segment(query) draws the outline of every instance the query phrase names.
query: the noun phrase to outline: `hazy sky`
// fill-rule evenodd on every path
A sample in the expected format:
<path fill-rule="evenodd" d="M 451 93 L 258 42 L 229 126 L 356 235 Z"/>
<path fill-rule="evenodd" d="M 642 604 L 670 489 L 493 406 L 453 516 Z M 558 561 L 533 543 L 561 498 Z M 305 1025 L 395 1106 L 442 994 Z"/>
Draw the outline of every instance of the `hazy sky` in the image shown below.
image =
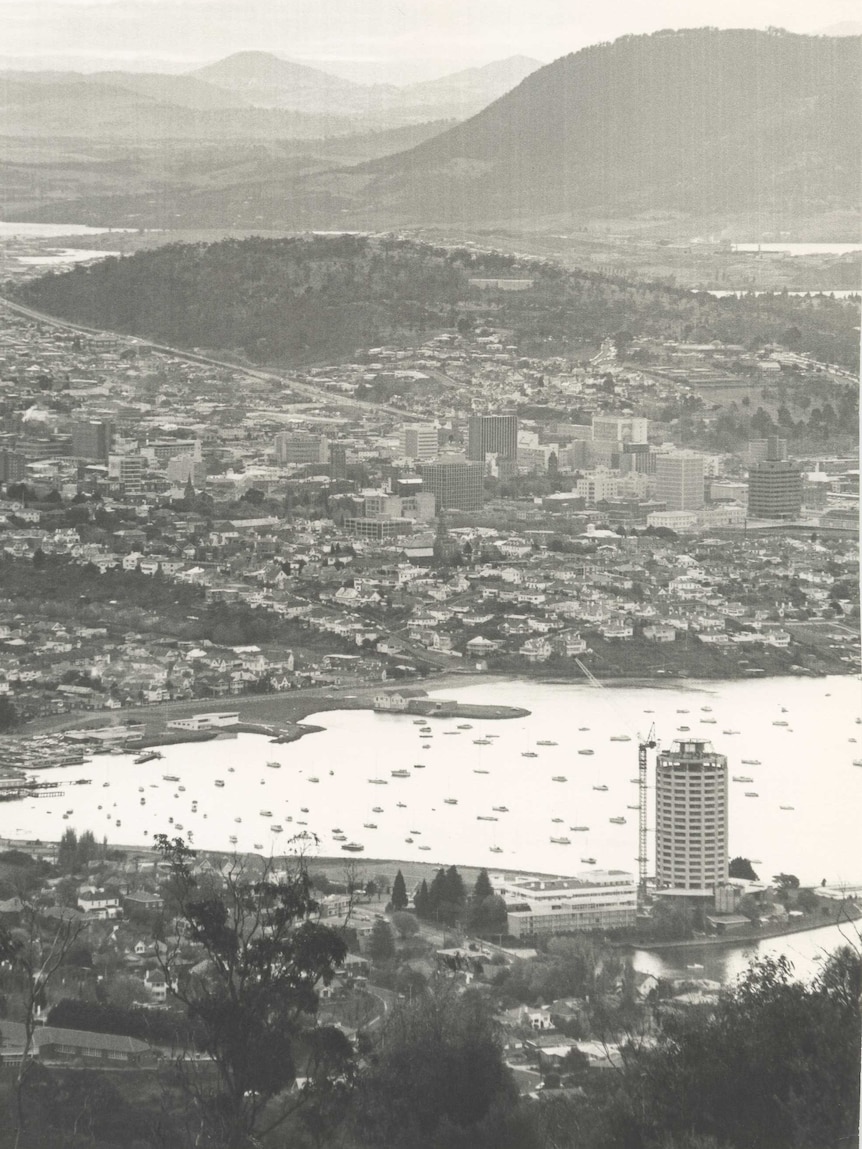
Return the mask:
<path fill-rule="evenodd" d="M 607 0 L 597 3 L 584 0 L 0 0 L 0 62 L 4 66 L 184 70 L 243 49 L 264 50 L 358 79 L 410 82 L 522 53 L 546 62 L 591 43 L 674 26 L 763 27 L 774 25 L 801 32 L 812 32 L 860 18 L 859 0 Z"/>

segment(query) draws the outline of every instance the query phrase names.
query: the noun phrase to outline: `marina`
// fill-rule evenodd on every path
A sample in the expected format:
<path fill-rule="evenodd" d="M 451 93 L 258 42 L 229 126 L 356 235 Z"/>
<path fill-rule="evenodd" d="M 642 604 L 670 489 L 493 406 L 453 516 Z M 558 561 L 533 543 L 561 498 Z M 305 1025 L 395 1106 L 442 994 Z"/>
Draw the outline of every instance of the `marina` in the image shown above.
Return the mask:
<path fill-rule="evenodd" d="M 336 856 L 343 845 L 325 828 L 334 825 L 367 856 L 389 859 L 417 858 L 420 841 L 433 864 L 492 865 L 544 873 L 578 874 L 588 865 L 637 873 L 637 815 L 616 823 L 635 799 L 638 727 L 653 722 L 664 747 L 674 740 L 678 708 L 699 709 L 704 699 L 722 726 L 741 731 L 734 740 L 714 734 L 713 747 L 728 758 L 728 774 L 737 784 L 730 789 L 729 854 L 763 859 L 762 874 L 791 872 L 810 884 L 859 880 L 857 809 L 862 808 L 862 775 L 847 739 L 855 732 L 859 706 L 859 681 L 849 678 L 693 683 L 658 688 L 621 686 L 600 690 L 588 686 L 506 681 L 458 688 L 465 701 L 528 705 L 530 717 L 501 722 L 482 748 L 465 739 L 439 740 L 413 768 L 400 765 L 411 760 L 416 738 L 411 717 L 357 710 L 329 711 L 308 718 L 324 729 L 307 738 L 276 748 L 259 735 L 241 734 L 232 739 L 162 746 L 162 759 L 136 766 L 137 753 L 95 755 L 73 774 L 93 784 L 76 786 L 73 807 L 65 821 L 48 812 L 52 804 L 31 795 L 0 804 L 0 832 L 6 839 L 57 839 L 61 824 L 121 843 L 147 844 L 178 821 L 196 848 L 288 852 L 301 821 L 316 837 L 302 847 L 311 855 Z M 547 837 L 551 814 L 582 836 L 589 865 Z M 541 740 L 558 744 L 533 761 L 522 759 L 523 747 Z M 383 791 L 388 783 L 410 789 L 410 802 L 386 802 Z M 69 787 L 68 771 L 49 767 L 38 780 Z M 589 725 L 597 751 L 586 757 L 579 725 Z M 794 737 L 773 724 L 784 706 Z M 628 725 L 630 742 L 610 741 Z M 654 825 L 653 795 L 648 791 L 649 828 Z M 740 751 L 752 765 L 742 774 Z"/>

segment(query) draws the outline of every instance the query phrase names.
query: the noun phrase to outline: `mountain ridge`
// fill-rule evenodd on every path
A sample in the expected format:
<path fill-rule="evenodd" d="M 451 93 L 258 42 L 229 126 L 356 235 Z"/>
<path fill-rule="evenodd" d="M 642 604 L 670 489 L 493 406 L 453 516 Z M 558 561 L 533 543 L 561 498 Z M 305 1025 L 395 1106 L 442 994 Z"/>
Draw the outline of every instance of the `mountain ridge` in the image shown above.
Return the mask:
<path fill-rule="evenodd" d="M 514 89 L 477 114 L 417 148 L 357 167 L 352 175 L 369 180 L 356 205 L 372 202 L 417 221 L 495 218 L 603 207 L 621 210 L 660 207 L 703 212 L 772 200 L 776 211 L 801 203 L 827 206 L 857 204 L 860 138 L 858 116 L 853 116 L 862 37 L 825 38 L 746 30 L 701 29 L 627 37 L 565 56 L 529 75 Z"/>

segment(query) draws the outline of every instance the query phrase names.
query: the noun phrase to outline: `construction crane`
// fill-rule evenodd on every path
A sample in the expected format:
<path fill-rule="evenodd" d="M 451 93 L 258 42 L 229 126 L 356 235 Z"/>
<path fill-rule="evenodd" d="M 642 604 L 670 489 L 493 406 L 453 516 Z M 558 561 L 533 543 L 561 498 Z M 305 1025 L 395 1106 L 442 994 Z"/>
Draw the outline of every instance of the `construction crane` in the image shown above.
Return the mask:
<path fill-rule="evenodd" d="M 647 755 L 648 751 L 657 749 L 659 744 L 656 737 L 654 724 L 652 724 L 645 740 L 638 733 L 638 852 L 636 860 L 638 864 L 638 888 L 641 901 L 645 900 L 647 883 L 647 866 L 648 794 Z M 603 685 L 584 664 L 580 659 L 574 658 L 575 662 L 590 684 L 594 687 L 604 689 Z"/>

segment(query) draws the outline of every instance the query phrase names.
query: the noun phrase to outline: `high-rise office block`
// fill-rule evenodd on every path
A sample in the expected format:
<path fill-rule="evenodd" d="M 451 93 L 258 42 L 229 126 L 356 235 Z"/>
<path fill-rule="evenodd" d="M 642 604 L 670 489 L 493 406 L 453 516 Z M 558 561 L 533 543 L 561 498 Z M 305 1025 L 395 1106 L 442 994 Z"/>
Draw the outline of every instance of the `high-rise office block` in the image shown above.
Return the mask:
<path fill-rule="evenodd" d="M 484 462 L 487 455 L 494 454 L 504 460 L 516 460 L 518 447 L 518 420 L 516 415 L 473 415 L 468 419 L 468 435 L 467 458 L 471 461 Z"/>
<path fill-rule="evenodd" d="M 399 435 L 401 453 L 405 458 L 418 461 L 433 459 L 439 454 L 438 429 L 434 424 L 409 424 L 401 427 Z"/>
<path fill-rule="evenodd" d="M 728 774 L 726 757 L 715 752 L 709 742 L 697 738 L 677 740 L 671 750 L 662 750 L 656 758 L 656 878 L 658 889 L 669 888 L 708 892 L 728 881 Z"/>
<path fill-rule="evenodd" d="M 328 440 L 326 436 L 301 432 L 282 432 L 275 435 L 275 447 L 276 461 L 280 464 L 308 465 L 329 462 Z"/>
<path fill-rule="evenodd" d="M 335 480 L 340 479 L 346 479 L 347 475 L 347 448 L 345 444 L 341 443 L 329 443 L 329 457 L 330 477 Z"/>
<path fill-rule="evenodd" d="M 656 468 L 656 453 L 647 444 L 629 443 L 624 443 L 622 451 L 619 457 L 619 469 L 624 474 L 632 472 L 646 474 L 655 474 Z"/>
<path fill-rule="evenodd" d="M 686 451 L 679 451 L 668 454 L 659 454 L 656 459 L 656 498 L 667 503 L 668 511 L 696 511 L 704 506 L 704 457 L 694 452 Z"/>
<path fill-rule="evenodd" d="M 794 519 L 800 514 L 803 500 L 803 479 L 801 470 L 787 459 L 787 441 L 771 436 L 767 441 L 766 459 L 753 465 L 749 472 L 748 503 L 748 515 L 755 518 L 778 519 Z"/>
<path fill-rule="evenodd" d="M 642 417 L 602 415 L 592 417 L 592 437 L 594 441 L 608 441 L 619 443 L 646 444 L 648 440 L 649 419 Z"/>
<path fill-rule="evenodd" d="M 111 454 L 108 459 L 108 478 L 121 483 L 125 494 L 136 494 L 141 492 L 145 470 L 145 458 L 141 455 L 123 455 Z"/>
<path fill-rule="evenodd" d="M 17 483 L 23 481 L 25 476 L 26 458 L 23 453 L 5 448 L 0 448 L 0 483 Z"/>
<path fill-rule="evenodd" d="M 101 462 L 106 462 L 112 446 L 114 435 L 114 425 L 109 421 L 83 421 L 75 422 L 72 427 L 72 454 L 80 458 L 97 460 Z"/>
<path fill-rule="evenodd" d="M 471 511 L 481 509 L 484 501 L 484 465 L 468 462 L 461 456 L 444 456 L 433 462 L 417 464 L 417 471 L 423 481 L 424 489 L 435 496 L 437 512 L 451 508 Z"/>

